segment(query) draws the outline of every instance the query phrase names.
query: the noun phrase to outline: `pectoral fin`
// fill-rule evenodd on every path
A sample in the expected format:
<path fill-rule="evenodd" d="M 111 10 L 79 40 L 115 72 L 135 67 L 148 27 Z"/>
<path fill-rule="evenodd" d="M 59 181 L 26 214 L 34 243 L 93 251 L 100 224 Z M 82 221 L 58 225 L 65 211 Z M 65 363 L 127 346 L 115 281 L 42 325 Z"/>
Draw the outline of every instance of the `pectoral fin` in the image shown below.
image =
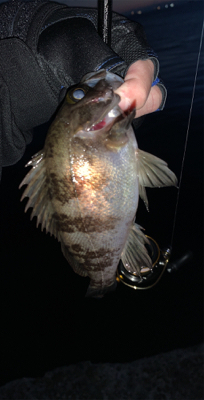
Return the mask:
<path fill-rule="evenodd" d="M 140 196 L 143 200 L 148 210 L 148 201 L 146 193 L 145 187 L 154 187 L 177 186 L 177 179 L 175 175 L 168 167 L 167 163 L 159 158 L 156 157 L 151 154 L 138 149 L 136 152 L 137 165 L 138 169 L 139 187 L 139 192 Z"/>
<path fill-rule="evenodd" d="M 152 263 L 151 259 L 148 254 L 145 244 L 149 244 L 148 240 L 141 230 L 138 224 L 133 224 L 128 237 L 126 243 L 122 252 L 121 259 L 125 268 L 126 268 L 128 272 L 132 273 L 136 272 L 139 276 L 142 268 L 147 267 L 150 269 L 152 268 Z"/>
<path fill-rule="evenodd" d="M 46 229 L 46 232 L 50 232 L 50 234 L 55 236 L 59 241 L 59 237 L 55 221 L 53 218 L 53 211 L 51 203 L 49 198 L 47 185 L 46 184 L 46 171 L 45 166 L 44 155 L 43 151 L 34 155 L 31 160 L 27 163 L 26 167 L 28 166 L 32 166 L 32 168 L 25 177 L 19 186 L 20 189 L 23 185 L 27 185 L 27 186 L 21 198 L 21 202 L 25 197 L 29 197 L 28 201 L 25 208 L 25 212 L 31 207 L 33 208 L 31 216 L 31 220 L 35 216 L 37 216 L 37 228 L 40 223 L 41 225 L 41 230 Z"/>

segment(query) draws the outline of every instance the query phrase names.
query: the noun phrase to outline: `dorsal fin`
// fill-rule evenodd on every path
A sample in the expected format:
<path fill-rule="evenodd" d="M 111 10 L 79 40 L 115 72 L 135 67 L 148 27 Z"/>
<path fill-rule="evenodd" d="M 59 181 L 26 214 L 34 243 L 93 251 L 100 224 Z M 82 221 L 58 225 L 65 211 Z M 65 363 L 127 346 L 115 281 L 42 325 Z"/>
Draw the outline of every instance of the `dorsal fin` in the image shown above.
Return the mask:
<path fill-rule="evenodd" d="M 20 189 L 23 185 L 27 185 L 26 189 L 25 189 L 21 198 L 21 202 L 25 197 L 29 197 L 28 201 L 25 208 L 25 212 L 31 207 L 33 208 L 31 216 L 31 221 L 34 216 L 37 216 L 37 221 L 36 226 L 38 227 L 39 224 L 41 224 L 41 230 L 46 229 L 46 233 L 50 231 L 50 234 L 55 236 L 59 240 L 60 240 L 55 221 L 52 217 L 53 213 L 52 205 L 48 193 L 48 189 L 46 183 L 46 173 L 44 156 L 44 152 L 42 151 L 34 155 L 30 161 L 25 166 L 32 166 L 32 168 L 25 177 L 19 186 Z"/>

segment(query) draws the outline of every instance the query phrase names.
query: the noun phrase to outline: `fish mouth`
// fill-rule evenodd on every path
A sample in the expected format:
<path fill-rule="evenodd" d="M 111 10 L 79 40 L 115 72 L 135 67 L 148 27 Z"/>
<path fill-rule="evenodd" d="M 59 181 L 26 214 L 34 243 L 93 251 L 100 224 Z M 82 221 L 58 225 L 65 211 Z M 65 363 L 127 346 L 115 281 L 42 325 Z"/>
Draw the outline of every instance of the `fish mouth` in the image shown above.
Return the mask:
<path fill-rule="evenodd" d="M 118 105 L 118 104 L 120 100 L 119 96 L 117 95 L 118 97 L 116 105 L 112 105 L 111 109 L 107 110 L 106 114 L 104 116 L 104 112 L 96 121 L 86 124 L 89 126 L 84 126 L 82 130 L 81 128 L 75 135 L 75 137 L 79 137 L 82 139 L 96 139 L 99 135 L 103 134 L 107 135 L 107 134 L 115 124 L 119 121 L 126 120 L 126 114 L 122 111 Z"/>
<path fill-rule="evenodd" d="M 94 123 L 85 128 L 78 131 L 75 135 L 75 137 L 79 137 L 81 139 L 91 140 L 92 143 L 100 137 L 103 140 L 107 141 L 108 137 L 110 138 L 111 136 L 115 138 L 114 141 L 115 145 L 124 145 L 127 141 L 126 131 L 128 130 L 132 122 L 135 117 L 135 108 L 131 112 L 130 110 L 123 112 L 117 104 L 107 112 L 105 116 L 104 115 Z M 116 140 L 116 136 L 119 138 Z"/>
<path fill-rule="evenodd" d="M 121 99 L 119 95 L 114 92 L 123 82 L 122 78 L 104 70 L 99 71 L 99 72 L 86 75 L 82 82 L 91 88 L 93 91 L 88 92 L 86 96 L 82 100 L 78 105 L 87 105 L 90 115 L 87 121 L 80 126 L 79 130 L 75 133 L 75 137 L 79 137 L 82 139 L 98 139 L 100 134 L 104 137 L 110 134 L 111 130 L 116 128 L 118 124 L 126 129 L 129 127 L 130 123 L 135 115 L 132 111 L 123 112 L 119 105 Z M 133 116 L 130 119 L 130 114 Z"/>
<path fill-rule="evenodd" d="M 106 116 L 102 119 L 99 120 L 101 121 L 96 121 L 96 123 L 92 124 L 92 126 L 85 131 L 90 132 L 95 132 L 100 131 L 105 128 L 107 129 L 105 130 L 110 129 L 110 128 L 116 121 L 117 120 L 125 118 L 125 115 L 123 114 L 121 109 L 117 106 L 113 108 L 105 115 Z"/>

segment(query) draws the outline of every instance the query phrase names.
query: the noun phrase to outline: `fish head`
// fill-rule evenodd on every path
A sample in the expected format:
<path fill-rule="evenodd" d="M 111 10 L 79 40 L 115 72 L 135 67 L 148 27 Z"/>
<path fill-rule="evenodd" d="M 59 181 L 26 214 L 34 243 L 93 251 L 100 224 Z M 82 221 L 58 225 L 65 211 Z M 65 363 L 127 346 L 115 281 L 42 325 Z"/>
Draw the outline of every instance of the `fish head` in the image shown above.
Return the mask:
<path fill-rule="evenodd" d="M 86 145 L 93 146 L 94 142 L 102 142 L 109 149 L 116 150 L 125 144 L 128 140 L 126 132 L 135 116 L 135 110 L 125 113 L 122 111 L 118 105 L 120 101 L 120 96 L 114 92 L 123 82 L 123 79 L 117 75 L 101 69 L 99 72 L 86 74 L 80 83 L 68 89 L 63 106 L 58 115 L 58 118 L 63 119 L 69 126 L 69 133 L 71 138 L 78 138 L 86 141 Z"/>

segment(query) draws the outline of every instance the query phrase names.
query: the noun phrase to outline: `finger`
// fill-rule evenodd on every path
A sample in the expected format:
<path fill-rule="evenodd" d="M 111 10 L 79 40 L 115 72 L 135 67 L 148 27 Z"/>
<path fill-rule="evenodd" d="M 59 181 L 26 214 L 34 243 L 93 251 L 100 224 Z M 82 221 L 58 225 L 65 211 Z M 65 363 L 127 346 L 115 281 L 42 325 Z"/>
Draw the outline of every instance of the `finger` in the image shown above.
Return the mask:
<path fill-rule="evenodd" d="M 124 111 L 135 108 L 137 110 L 143 107 L 147 99 L 151 89 L 151 84 L 149 88 L 146 84 L 145 87 L 140 80 L 136 78 L 132 79 L 130 79 L 124 82 L 115 92 L 120 96 L 121 100 L 119 104 L 120 108 Z"/>
<path fill-rule="evenodd" d="M 115 91 L 121 97 L 121 101 L 118 105 L 125 111 L 128 109 L 134 108 L 139 109 L 143 107 L 148 97 L 151 87 L 153 79 L 154 70 L 154 66 L 151 60 L 139 60 L 130 66 L 125 77 L 125 82 Z"/>
<path fill-rule="evenodd" d="M 136 118 L 137 118 L 146 114 L 152 113 L 153 112 L 159 109 L 160 106 L 162 101 L 162 93 L 158 86 L 153 86 L 155 87 L 152 87 L 150 92 L 148 98 L 143 107 L 136 111 Z"/>

